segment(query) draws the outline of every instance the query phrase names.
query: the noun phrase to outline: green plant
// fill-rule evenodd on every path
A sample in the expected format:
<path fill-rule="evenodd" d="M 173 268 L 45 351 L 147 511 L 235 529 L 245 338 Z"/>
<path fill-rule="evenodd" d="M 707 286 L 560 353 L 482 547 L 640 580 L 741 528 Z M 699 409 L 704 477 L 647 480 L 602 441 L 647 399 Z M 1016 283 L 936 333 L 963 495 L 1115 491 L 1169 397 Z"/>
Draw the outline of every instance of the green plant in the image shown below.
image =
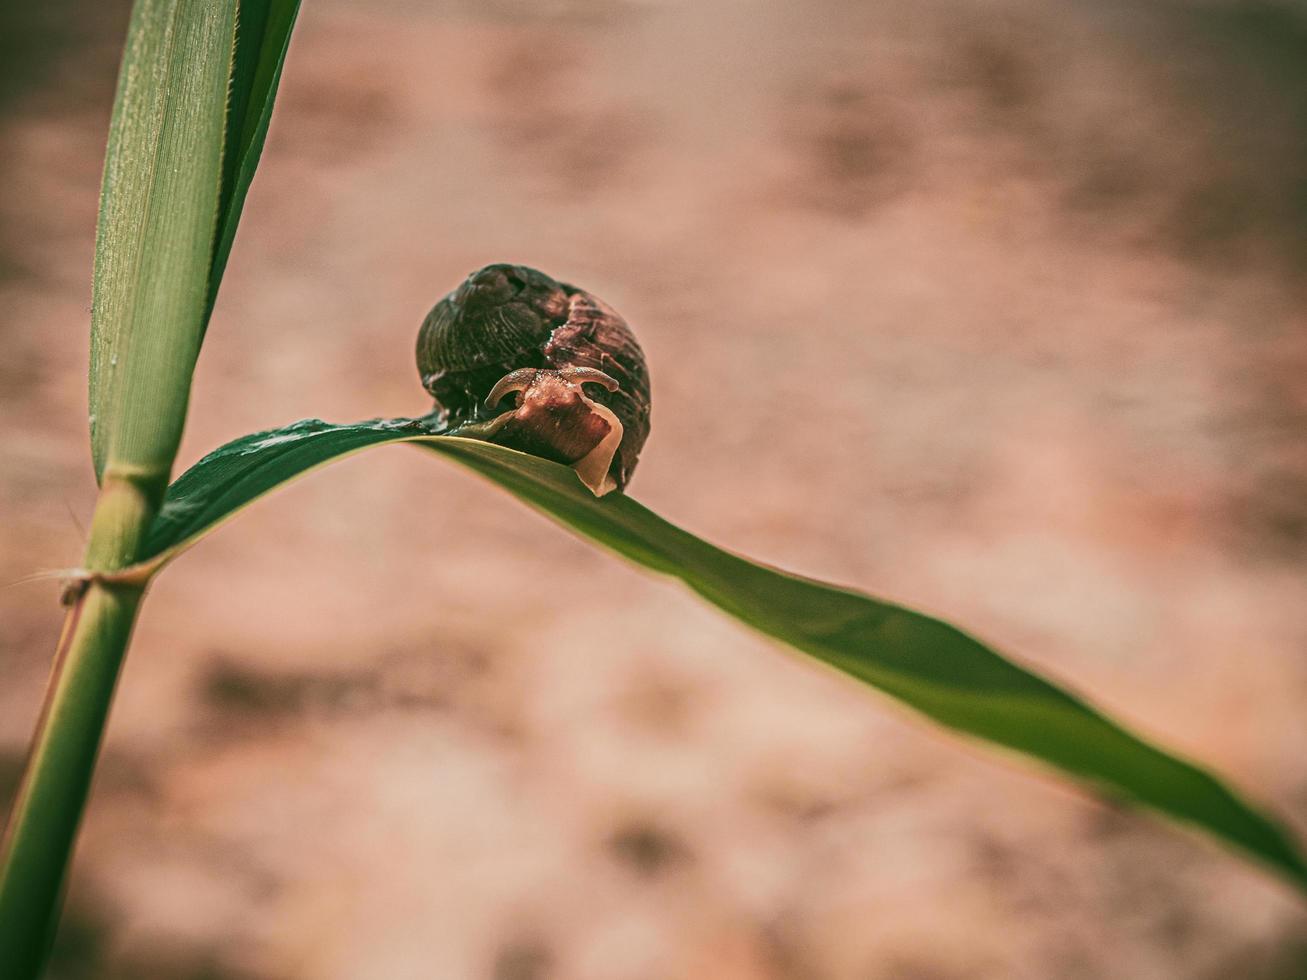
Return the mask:
<path fill-rule="evenodd" d="M 10 977 L 36 974 L 52 938 L 59 896 L 118 673 L 148 578 L 120 574 L 147 553 L 143 544 L 164 496 L 184 423 L 194 365 L 248 187 L 260 155 L 298 1 L 285 0 L 138 0 L 132 13 L 109 134 L 96 247 L 93 289 L 90 421 L 93 461 L 100 486 L 84 566 L 66 595 L 70 605 L 27 769 L 7 827 L 0 879 L 0 966 Z"/>
<path fill-rule="evenodd" d="M 248 188 L 256 168 L 298 3 L 294 0 L 136 0 L 110 132 L 96 254 L 90 380 L 92 453 L 100 488 L 85 563 L 66 594 L 70 606 L 29 765 L 6 832 L 0 880 L 0 967 L 16 978 L 37 974 L 52 936 L 59 896 L 123 655 L 146 586 L 169 562 L 254 500 L 311 469 L 369 447 L 405 442 L 467 466 L 564 526 L 641 566 L 680 579 L 704 599 L 765 634 L 882 691 L 944 726 L 1024 754 L 1109 794 L 1143 805 L 1203 831 L 1259 861 L 1307 893 L 1307 867 L 1296 845 L 1278 823 L 1202 769 L 1148 744 L 1066 691 L 943 622 L 857 593 L 762 566 L 714 547 L 658 517 L 620 492 L 596 498 L 568 467 L 490 443 L 442 433 L 429 419 L 394 419 L 339 425 L 311 420 L 246 436 L 211 453 L 169 486 L 195 364 Z"/>

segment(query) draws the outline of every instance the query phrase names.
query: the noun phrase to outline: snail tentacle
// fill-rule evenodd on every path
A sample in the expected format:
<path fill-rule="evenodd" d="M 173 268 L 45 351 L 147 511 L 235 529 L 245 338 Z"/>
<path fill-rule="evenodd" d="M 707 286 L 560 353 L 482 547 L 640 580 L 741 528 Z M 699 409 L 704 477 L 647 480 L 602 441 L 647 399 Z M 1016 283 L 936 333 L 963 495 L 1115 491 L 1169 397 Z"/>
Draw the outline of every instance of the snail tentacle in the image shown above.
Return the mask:
<path fill-rule="evenodd" d="M 588 367 L 567 367 L 558 372 L 560 377 L 575 384 L 593 383 L 600 384 L 610 392 L 619 391 L 620 383 L 610 375 L 596 368 Z"/>
<path fill-rule="evenodd" d="M 513 392 L 525 392 L 534 382 L 539 373 L 539 369 L 527 368 L 519 368 L 505 375 L 493 386 L 484 403 L 487 408 L 494 410 L 505 396 Z"/>

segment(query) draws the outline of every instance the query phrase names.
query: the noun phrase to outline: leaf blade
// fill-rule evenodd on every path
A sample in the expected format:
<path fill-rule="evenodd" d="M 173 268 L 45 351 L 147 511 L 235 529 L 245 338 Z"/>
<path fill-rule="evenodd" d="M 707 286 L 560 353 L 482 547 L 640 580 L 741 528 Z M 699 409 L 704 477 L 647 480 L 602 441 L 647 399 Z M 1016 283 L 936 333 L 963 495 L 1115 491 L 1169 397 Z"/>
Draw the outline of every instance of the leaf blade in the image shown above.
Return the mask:
<path fill-rule="evenodd" d="M 219 3 L 202 0 L 139 0 L 133 9 L 115 103 L 104 172 L 93 281 L 91 362 L 89 374 L 92 454 L 98 480 L 112 463 L 162 491 L 180 438 L 200 336 L 217 211 L 226 101 L 235 26 L 235 0 Z"/>
<path fill-rule="evenodd" d="M 764 566 L 710 544 L 671 524 L 622 493 L 595 499 L 568 468 L 488 443 L 431 433 L 419 419 L 336 425 L 314 421 L 243 437 L 209 455 L 175 482 L 147 542 L 145 571 L 155 571 L 258 497 L 299 474 L 374 445 L 412 441 L 475 470 L 566 528 L 652 571 L 676 577 L 709 602 L 753 628 L 879 690 L 944 727 L 1024 755 L 1098 789 L 1142 805 L 1194 827 L 1267 866 L 1307 894 L 1307 864 L 1285 828 L 1201 767 L 1164 751 L 1132 733 L 1068 691 L 1008 659 L 966 633 L 929 616 L 857 592 Z"/>
<path fill-rule="evenodd" d="M 241 0 L 231 77 L 223 171 L 208 291 L 205 328 L 211 315 L 230 254 L 246 197 L 258 165 L 266 138 L 290 40 L 300 6 L 300 0 Z"/>
<path fill-rule="evenodd" d="M 166 480 L 184 424 L 191 378 L 265 139 L 300 0 L 139 0 L 133 9 L 111 124 L 102 191 L 93 283 L 91 362 L 89 376 L 92 455 L 98 481 L 112 457 L 130 475 L 162 473 L 159 489 Z"/>

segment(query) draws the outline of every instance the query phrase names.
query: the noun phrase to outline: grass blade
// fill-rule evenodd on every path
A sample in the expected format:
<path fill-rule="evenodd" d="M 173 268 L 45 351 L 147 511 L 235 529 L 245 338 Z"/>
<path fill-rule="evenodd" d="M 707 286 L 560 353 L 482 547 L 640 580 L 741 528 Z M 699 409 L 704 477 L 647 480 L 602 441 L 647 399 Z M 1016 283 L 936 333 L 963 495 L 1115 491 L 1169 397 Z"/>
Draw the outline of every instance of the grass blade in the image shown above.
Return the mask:
<path fill-rule="evenodd" d="M 110 132 L 102 192 L 94 274 L 90 382 L 92 452 L 98 480 L 112 461 L 134 476 L 165 485 L 183 426 L 195 362 L 234 239 L 241 212 L 263 148 L 285 56 L 299 6 L 298 0 L 247 0 L 216 3 L 201 0 L 141 0 L 134 7 Z"/>
<path fill-rule="evenodd" d="M 182 431 L 206 304 L 221 173 L 226 94 L 232 63 L 236 4 L 188 0 L 139 0 L 133 10 L 110 131 L 101 199 L 94 270 L 90 384 L 92 451 L 98 478 L 113 464 L 131 478 L 165 485 Z"/>
<path fill-rule="evenodd" d="M 292 17 L 275 13 L 271 0 L 259 0 L 238 55 L 236 35 L 238 0 L 136 0 L 132 10 L 109 133 L 96 242 L 89 383 L 92 457 L 100 489 L 84 561 L 91 575 L 69 594 L 71 605 L 27 764 L 0 848 L 0 974 L 18 980 L 39 975 L 56 925 L 61 892 L 118 676 L 146 582 L 105 581 L 138 558 L 168 482 L 185 419 L 195 362 L 221 265 L 213 265 L 218 234 L 229 242 L 244 192 L 257 160 Z M 282 32 L 270 56 L 254 45 L 256 20 L 265 34 Z M 228 126 L 236 128 L 240 139 L 228 139 Z"/>
<path fill-rule="evenodd" d="M 230 253 L 245 200 L 262 152 L 289 42 L 300 4 L 299 0 L 241 0 L 231 78 L 221 190 L 207 298 L 206 327 Z"/>
<path fill-rule="evenodd" d="M 792 575 L 726 552 L 680 529 L 620 493 L 596 499 L 566 467 L 483 442 L 429 433 L 419 419 L 335 425 L 313 420 L 244 437 L 215 451 L 182 476 L 171 488 L 147 539 L 141 572 L 153 572 L 262 495 L 298 475 L 369 446 L 412 441 L 470 467 L 566 527 L 651 570 L 679 578 L 703 598 L 752 627 L 882 691 L 943 726 L 1032 757 L 1101 791 L 1140 804 L 1201 830 L 1256 859 L 1307 893 L 1307 865 L 1285 829 L 1206 771 L 1157 748 L 1113 722 L 1079 698 L 944 622 L 848 589 Z"/>

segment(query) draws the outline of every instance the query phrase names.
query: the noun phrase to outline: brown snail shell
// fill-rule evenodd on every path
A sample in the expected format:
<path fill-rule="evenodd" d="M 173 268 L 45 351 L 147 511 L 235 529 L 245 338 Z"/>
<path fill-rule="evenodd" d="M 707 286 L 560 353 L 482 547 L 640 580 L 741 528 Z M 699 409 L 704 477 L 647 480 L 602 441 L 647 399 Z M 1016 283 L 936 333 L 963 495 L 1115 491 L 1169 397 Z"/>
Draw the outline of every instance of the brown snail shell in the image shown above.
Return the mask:
<path fill-rule="evenodd" d="M 650 391 L 645 357 L 629 326 L 613 309 L 591 294 L 527 267 L 496 263 L 471 274 L 462 284 L 435 305 L 422 324 L 417 343 L 417 362 L 423 385 L 435 400 L 435 418 L 447 431 L 478 437 L 573 466 L 596 494 L 626 486 L 649 431 Z"/>

